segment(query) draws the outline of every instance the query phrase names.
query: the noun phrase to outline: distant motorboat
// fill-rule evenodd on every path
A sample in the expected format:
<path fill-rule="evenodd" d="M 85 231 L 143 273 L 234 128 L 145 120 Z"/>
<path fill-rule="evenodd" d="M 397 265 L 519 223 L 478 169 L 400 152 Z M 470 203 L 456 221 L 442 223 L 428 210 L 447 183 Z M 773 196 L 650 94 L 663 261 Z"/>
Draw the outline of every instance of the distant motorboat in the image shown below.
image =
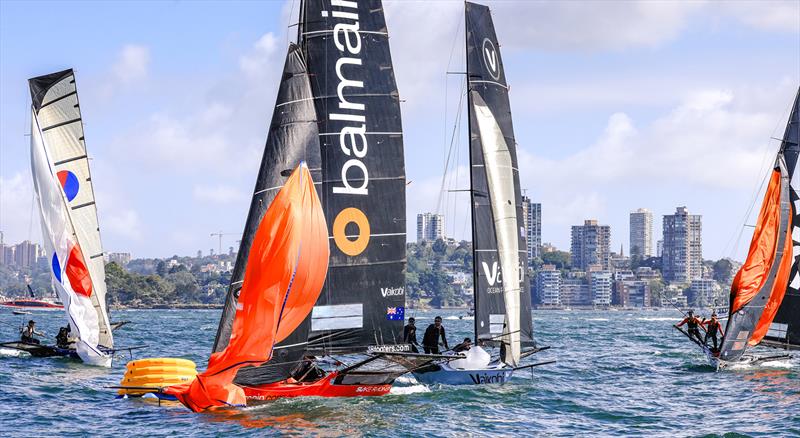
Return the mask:
<path fill-rule="evenodd" d="M 12 308 L 34 309 L 41 310 L 51 310 L 62 309 L 64 308 L 63 304 L 57 301 L 45 299 L 17 299 L 15 300 L 9 300 L 0 302 L 0 306 Z"/>

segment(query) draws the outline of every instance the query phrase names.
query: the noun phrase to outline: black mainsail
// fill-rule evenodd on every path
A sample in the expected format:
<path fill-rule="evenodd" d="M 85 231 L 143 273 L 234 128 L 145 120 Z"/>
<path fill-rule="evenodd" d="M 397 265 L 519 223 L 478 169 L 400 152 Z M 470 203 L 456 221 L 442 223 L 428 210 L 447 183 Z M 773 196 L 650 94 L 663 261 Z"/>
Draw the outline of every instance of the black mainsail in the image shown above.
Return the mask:
<path fill-rule="evenodd" d="M 302 161 L 306 162 L 314 181 L 320 181 L 321 165 L 317 120 L 305 61 L 301 49 L 292 43 L 288 50 L 276 102 L 252 199 L 223 312 L 213 348 L 214 352 L 222 351 L 228 344 L 251 245 L 264 214 L 290 174 Z M 290 335 L 275 347 L 272 360 L 263 366 L 243 368 L 238 372 L 235 383 L 242 385 L 257 385 L 285 380 L 305 351 L 310 323 L 308 319 Z"/>
<path fill-rule="evenodd" d="M 531 312 L 531 299 L 527 269 L 527 255 L 517 157 L 507 85 L 498 43 L 489 7 L 466 2 L 466 45 L 471 174 L 471 191 L 475 302 L 475 329 L 477 340 L 490 345 L 505 344 L 503 362 L 516 367 L 520 357 L 520 345 L 534 345 Z"/>
<path fill-rule="evenodd" d="M 381 0 L 307 0 L 302 3 L 298 39 L 306 58 L 317 115 L 322 156 L 322 202 L 329 228 L 331 256 L 328 275 L 321 296 L 312 312 L 309 350 L 318 353 L 346 353 L 365 352 L 370 346 L 402 343 L 405 301 L 405 261 L 406 227 L 405 174 L 399 97 L 393 71 L 387 30 Z"/>
<path fill-rule="evenodd" d="M 788 177 L 791 182 L 789 188 L 792 212 L 792 244 L 794 251 L 793 260 L 785 295 L 776 315 L 769 327 L 768 331 L 763 341 L 764 345 L 778 348 L 793 349 L 800 349 L 800 273 L 797 266 L 800 262 L 800 216 L 798 216 L 799 198 L 795 189 L 796 185 L 793 181 L 798 159 L 800 152 L 800 87 L 797 92 L 781 144 L 781 149 L 788 172 Z"/>

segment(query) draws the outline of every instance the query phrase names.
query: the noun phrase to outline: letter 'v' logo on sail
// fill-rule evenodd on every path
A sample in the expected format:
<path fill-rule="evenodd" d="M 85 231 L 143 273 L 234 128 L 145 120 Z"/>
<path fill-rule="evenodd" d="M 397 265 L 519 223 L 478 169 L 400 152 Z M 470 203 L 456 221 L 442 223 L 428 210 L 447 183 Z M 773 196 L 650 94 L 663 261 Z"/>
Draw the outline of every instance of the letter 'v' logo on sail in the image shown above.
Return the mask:
<path fill-rule="evenodd" d="M 499 80 L 500 75 L 499 66 L 499 62 L 497 52 L 492 41 L 487 38 L 483 40 L 483 45 L 482 45 L 484 61 L 488 71 L 494 80 Z"/>
<path fill-rule="evenodd" d="M 488 263 L 482 261 L 482 266 L 488 282 L 490 286 L 494 286 L 498 279 L 499 275 L 498 265 L 497 262 L 493 262 L 490 270 Z"/>

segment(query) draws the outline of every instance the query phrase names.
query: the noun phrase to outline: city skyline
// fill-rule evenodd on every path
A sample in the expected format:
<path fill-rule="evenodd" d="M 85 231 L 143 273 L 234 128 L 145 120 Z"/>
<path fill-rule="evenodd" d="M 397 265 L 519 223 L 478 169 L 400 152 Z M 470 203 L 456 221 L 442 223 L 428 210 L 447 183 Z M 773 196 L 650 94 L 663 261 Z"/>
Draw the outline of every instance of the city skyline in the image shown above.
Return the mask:
<path fill-rule="evenodd" d="M 509 83 L 522 182 L 530 197 L 543 205 L 542 241 L 568 248 L 570 225 L 592 216 L 614 227 L 611 247 L 629 246 L 624 229 L 629 209 L 645 206 L 656 216 L 667 214 L 679 203 L 704 215 L 706 257 L 743 259 L 749 239 L 748 231 L 733 251 L 751 202 L 778 143 L 769 139 L 779 136 L 800 77 L 800 24 L 794 19 L 800 11 L 797 2 L 646 2 L 628 10 L 613 2 L 593 2 L 575 10 L 568 2 L 499 2 L 491 4 Z M 105 250 L 160 257 L 215 246 L 210 232 L 241 233 L 264 141 L 285 47 L 294 32 L 286 30 L 298 11 L 288 2 L 244 2 L 231 9 L 220 3 L 0 3 L 0 59 L 4 67 L 0 90 L 0 226 L 9 241 L 39 240 L 39 226 L 29 227 L 32 191 L 27 140 L 27 78 L 69 67 L 75 67 Z M 409 9 L 401 2 L 385 2 L 392 54 L 402 103 L 408 186 L 407 233 L 413 241 L 415 214 L 420 211 L 436 211 L 445 160 L 463 78 L 445 72 L 463 70 L 462 2 L 421 2 Z M 461 194 L 450 224 L 455 239 L 469 238 L 467 196 Z M 454 168 L 460 184 L 468 173 L 467 154 L 462 150 Z M 425 52 L 419 51 L 419 29 L 431 29 Z M 29 16 L 37 15 L 39 32 L 30 33 Z M 72 33 L 56 33 L 65 21 L 74 24 Z M 104 23 L 100 39 L 92 23 Z M 192 83 L 194 93 L 185 93 L 185 83 Z M 233 236 L 225 238 L 225 248 L 236 241 Z M 464 135 L 454 143 L 466 145 Z"/>

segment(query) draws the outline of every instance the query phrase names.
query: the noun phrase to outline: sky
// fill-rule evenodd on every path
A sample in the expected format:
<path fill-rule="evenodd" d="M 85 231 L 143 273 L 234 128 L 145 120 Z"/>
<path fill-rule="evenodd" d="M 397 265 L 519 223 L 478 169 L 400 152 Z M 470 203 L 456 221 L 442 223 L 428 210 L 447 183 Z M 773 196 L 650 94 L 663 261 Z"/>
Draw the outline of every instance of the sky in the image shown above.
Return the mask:
<path fill-rule="evenodd" d="M 628 249 L 628 213 L 640 207 L 653 211 L 655 240 L 661 237 L 662 217 L 681 205 L 703 216 L 703 257 L 744 259 L 756 213 L 765 177 L 776 152 L 800 78 L 800 1 L 598 1 L 490 1 L 508 81 L 523 190 L 542 207 L 542 239 L 568 251 L 571 227 L 591 218 L 611 226 L 612 250 Z M 274 102 L 286 47 L 294 38 L 298 1 L 237 1 L 45 2 L 0 0 L 0 227 L 7 242 L 40 241 L 39 214 L 34 208 L 29 159 L 29 78 L 68 68 L 75 68 L 104 247 L 107 252 L 131 252 L 134 257 L 167 257 L 217 249 L 218 241 L 211 233 L 222 231 L 225 251 L 241 236 Z M 445 213 L 447 235 L 461 239 L 470 235 L 467 196 L 446 190 L 467 188 L 466 125 L 457 122 L 464 75 L 446 73 L 464 71 L 463 3 L 459 1 L 388 1 L 384 3 L 395 71 L 401 98 L 406 162 L 409 240 L 415 240 L 416 213 L 429 211 Z"/>

